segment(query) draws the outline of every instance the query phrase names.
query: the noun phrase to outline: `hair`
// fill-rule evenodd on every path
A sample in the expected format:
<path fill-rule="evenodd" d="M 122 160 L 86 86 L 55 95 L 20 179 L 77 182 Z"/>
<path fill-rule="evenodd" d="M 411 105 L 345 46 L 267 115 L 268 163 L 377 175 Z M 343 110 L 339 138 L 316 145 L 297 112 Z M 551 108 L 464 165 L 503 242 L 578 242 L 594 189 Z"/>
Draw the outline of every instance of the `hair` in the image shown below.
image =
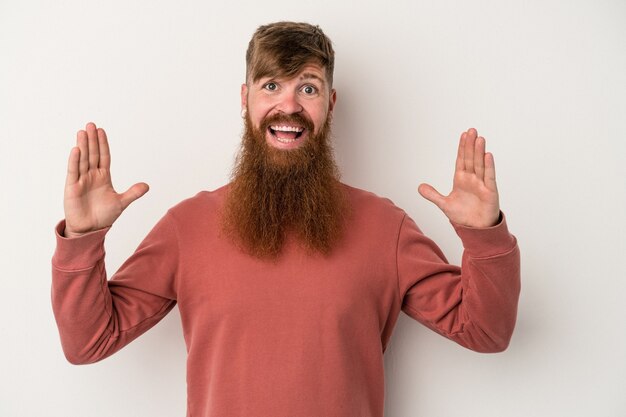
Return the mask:
<path fill-rule="evenodd" d="M 254 82 L 265 76 L 276 76 L 290 78 L 296 75 L 307 64 L 316 63 L 325 69 L 329 86 L 332 86 L 334 66 L 334 52 L 331 41 L 323 32 L 320 27 L 306 23 L 288 22 L 278 22 L 261 26 L 256 30 L 250 41 L 246 55 L 246 80 Z"/>

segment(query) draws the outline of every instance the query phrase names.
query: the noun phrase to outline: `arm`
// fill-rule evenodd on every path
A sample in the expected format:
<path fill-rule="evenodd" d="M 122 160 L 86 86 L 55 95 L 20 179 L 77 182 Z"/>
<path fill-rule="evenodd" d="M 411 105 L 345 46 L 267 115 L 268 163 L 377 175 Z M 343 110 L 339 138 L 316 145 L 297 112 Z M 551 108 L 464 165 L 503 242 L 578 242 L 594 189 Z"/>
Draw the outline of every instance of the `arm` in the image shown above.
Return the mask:
<path fill-rule="evenodd" d="M 520 287 L 519 249 L 515 238 L 507 230 L 506 219 L 503 215 L 501 222 L 493 227 L 478 229 L 453 224 L 464 246 L 461 268 L 449 264 L 441 251 L 433 241 L 426 237 L 409 217 L 405 217 L 399 234 L 397 263 L 402 309 L 408 315 L 440 334 L 467 348 L 481 352 L 498 352 L 504 350 L 509 344 L 515 324 Z"/>
<path fill-rule="evenodd" d="M 89 122 L 85 130 L 78 131 L 76 147 L 72 149 L 69 160 L 64 202 L 66 218 L 57 228 L 57 246 L 52 262 L 52 304 L 66 358 L 73 363 L 85 363 L 97 361 L 115 352 L 160 320 L 174 305 L 174 291 L 168 284 L 175 272 L 176 259 L 171 237 L 173 227 L 167 219 L 162 220 L 111 281 L 107 281 L 104 260 L 104 237 L 112 224 L 129 204 L 144 194 L 148 188 L 146 184 L 136 184 L 123 194 L 117 194 L 111 185 L 109 148 L 105 132 Z"/>
<path fill-rule="evenodd" d="M 411 219 L 406 218 L 400 233 L 398 247 L 398 269 L 404 312 L 443 335 L 471 349 L 484 352 L 500 351 L 507 347 L 515 324 L 520 287 L 519 251 L 516 240 L 508 231 L 506 221 L 500 211 L 493 156 L 485 151 L 485 139 L 478 136 L 475 128 L 461 134 L 456 161 L 453 188 L 449 196 L 443 196 L 430 185 L 423 184 L 418 188 L 421 195 L 438 206 L 452 223 L 465 248 L 461 268 L 449 265 L 438 247 L 429 239 L 424 236 Z"/>
<path fill-rule="evenodd" d="M 92 363 L 112 355 L 160 321 L 176 304 L 176 279 L 178 268 L 178 243 L 174 221 L 167 214 L 152 230 L 132 255 L 108 281 L 105 266 L 104 240 L 107 229 L 85 234 L 80 237 L 68 239 L 60 235 L 64 227 L 63 221 L 56 228 L 57 247 L 52 260 L 52 305 L 66 359 L 74 364 Z"/>

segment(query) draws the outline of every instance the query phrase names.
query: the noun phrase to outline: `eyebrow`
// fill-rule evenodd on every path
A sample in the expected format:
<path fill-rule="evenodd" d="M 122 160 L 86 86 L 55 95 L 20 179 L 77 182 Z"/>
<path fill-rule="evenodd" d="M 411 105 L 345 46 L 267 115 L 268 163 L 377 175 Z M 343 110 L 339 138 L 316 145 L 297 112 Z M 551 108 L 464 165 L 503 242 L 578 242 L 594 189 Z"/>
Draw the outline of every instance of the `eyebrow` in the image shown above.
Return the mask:
<path fill-rule="evenodd" d="M 308 72 L 305 73 L 301 74 L 299 78 L 301 80 L 305 80 L 314 79 L 318 81 L 324 86 L 325 84 L 325 80 L 316 74 Z"/>
<path fill-rule="evenodd" d="M 300 81 L 313 80 L 317 80 L 323 87 L 327 84 L 326 83 L 323 78 L 316 74 L 311 72 L 306 72 L 301 74 L 298 78 Z M 268 80 L 280 79 L 281 77 L 276 78 L 271 76 L 267 76 L 265 77 L 261 77 L 258 82 L 262 83 Z"/>

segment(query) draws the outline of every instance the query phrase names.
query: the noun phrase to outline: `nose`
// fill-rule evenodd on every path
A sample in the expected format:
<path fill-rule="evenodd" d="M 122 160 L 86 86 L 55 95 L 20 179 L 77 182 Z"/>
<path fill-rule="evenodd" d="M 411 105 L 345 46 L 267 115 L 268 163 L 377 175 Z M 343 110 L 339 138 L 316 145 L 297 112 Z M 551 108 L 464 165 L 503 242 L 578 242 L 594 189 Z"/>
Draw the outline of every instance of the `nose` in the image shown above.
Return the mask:
<path fill-rule="evenodd" d="M 287 114 L 293 114 L 301 112 L 304 109 L 300 103 L 296 92 L 286 92 L 281 95 L 280 99 L 276 106 L 276 109 L 281 112 Z"/>

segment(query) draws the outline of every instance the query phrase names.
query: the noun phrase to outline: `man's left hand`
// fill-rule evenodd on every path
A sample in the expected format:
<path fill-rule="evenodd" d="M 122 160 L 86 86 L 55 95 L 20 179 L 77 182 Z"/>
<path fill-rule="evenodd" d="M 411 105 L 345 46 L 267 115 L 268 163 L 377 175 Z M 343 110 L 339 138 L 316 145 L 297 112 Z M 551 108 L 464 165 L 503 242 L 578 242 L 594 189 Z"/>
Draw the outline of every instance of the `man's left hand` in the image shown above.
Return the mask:
<path fill-rule="evenodd" d="M 462 133 L 459 144 L 452 190 L 448 196 L 444 196 L 428 184 L 421 184 L 418 189 L 419 193 L 425 198 L 438 206 L 453 223 L 475 228 L 495 226 L 498 222 L 500 210 L 499 205 L 499 198 L 495 176 L 495 167 L 493 155 L 485 152 L 485 138 L 477 136 L 477 129 L 471 128 L 466 132 Z"/>

